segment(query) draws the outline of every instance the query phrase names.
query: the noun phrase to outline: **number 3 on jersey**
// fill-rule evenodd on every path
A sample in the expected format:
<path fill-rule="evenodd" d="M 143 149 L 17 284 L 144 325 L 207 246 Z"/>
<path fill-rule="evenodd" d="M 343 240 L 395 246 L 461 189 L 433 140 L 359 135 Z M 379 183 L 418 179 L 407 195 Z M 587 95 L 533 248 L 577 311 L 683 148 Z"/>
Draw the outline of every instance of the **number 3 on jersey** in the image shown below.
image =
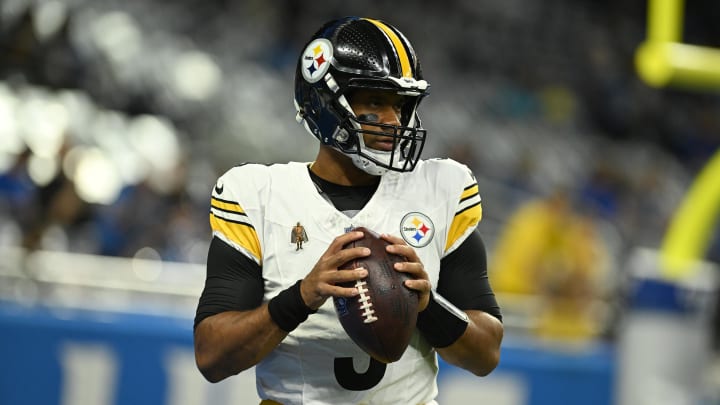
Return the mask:
<path fill-rule="evenodd" d="M 377 385 L 383 377 L 387 366 L 371 357 L 370 362 L 367 370 L 363 373 L 357 373 L 355 370 L 352 357 L 334 358 L 334 372 L 337 382 L 345 389 L 353 391 L 360 391 L 367 390 Z"/>

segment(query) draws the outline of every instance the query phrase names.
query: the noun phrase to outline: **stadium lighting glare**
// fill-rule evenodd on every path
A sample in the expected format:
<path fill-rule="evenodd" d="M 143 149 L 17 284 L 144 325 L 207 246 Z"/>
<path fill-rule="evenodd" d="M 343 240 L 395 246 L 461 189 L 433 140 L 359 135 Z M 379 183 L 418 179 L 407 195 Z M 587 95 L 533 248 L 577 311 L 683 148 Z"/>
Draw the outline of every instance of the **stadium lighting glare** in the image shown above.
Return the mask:
<path fill-rule="evenodd" d="M 34 183 L 40 186 L 44 186 L 50 183 L 56 176 L 59 170 L 59 164 L 57 158 L 54 156 L 50 157 L 46 156 L 40 156 L 33 154 L 29 157 L 28 166 L 28 172 L 30 177 Z"/>
<path fill-rule="evenodd" d="M 56 155 L 60 150 L 65 140 L 65 133 L 67 129 L 69 119 L 64 106 L 51 100 L 45 99 L 40 96 L 32 96 L 30 99 L 21 104 L 17 117 L 22 134 L 28 147 L 36 154 L 40 156 L 51 157 Z"/>
<path fill-rule="evenodd" d="M 34 9 L 34 28 L 37 35 L 41 40 L 45 40 L 51 37 L 57 33 L 68 18 L 68 7 L 64 2 L 56 0 L 49 0 L 51 1 L 39 2 Z"/>
<path fill-rule="evenodd" d="M 107 205 L 113 203 L 119 195 L 123 185 L 117 170 L 104 152 L 97 148 L 86 148 L 77 159 L 77 166 L 75 167 L 74 180 L 77 192 L 80 197 L 87 202 Z"/>
<path fill-rule="evenodd" d="M 135 118 L 131 121 L 128 130 L 128 136 L 131 144 L 135 149 L 136 153 L 144 157 L 152 166 L 156 170 L 166 170 L 175 168 L 181 157 L 181 147 L 174 128 L 167 120 L 151 115 L 143 115 Z"/>
<path fill-rule="evenodd" d="M 0 88 L 0 139 L 3 139 L 0 143 L 0 153 L 4 152 L 10 154 L 17 154 L 21 153 L 25 145 L 18 133 L 16 118 L 16 103 L 14 98 L 9 92 L 3 91 L 5 89 Z"/>
<path fill-rule="evenodd" d="M 143 36 L 141 32 L 132 16 L 125 12 L 119 11 L 114 11 L 102 15 L 98 17 L 92 22 L 91 31 L 92 38 L 96 45 L 116 64 L 124 66 L 135 63 L 142 47 Z"/>
<path fill-rule="evenodd" d="M 207 99 L 213 95 L 218 91 L 222 78 L 222 74 L 219 67 L 210 56 L 203 52 L 195 51 L 182 54 L 178 59 L 173 72 L 174 79 L 173 83 L 175 90 L 179 96 L 192 101 L 202 101 Z"/>

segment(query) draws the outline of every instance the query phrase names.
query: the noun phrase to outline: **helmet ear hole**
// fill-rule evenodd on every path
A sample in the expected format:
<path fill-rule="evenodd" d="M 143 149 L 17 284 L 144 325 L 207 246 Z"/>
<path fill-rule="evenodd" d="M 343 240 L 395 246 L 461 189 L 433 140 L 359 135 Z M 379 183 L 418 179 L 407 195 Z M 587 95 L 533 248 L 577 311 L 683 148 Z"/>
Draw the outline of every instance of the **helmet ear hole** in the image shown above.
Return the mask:
<path fill-rule="evenodd" d="M 310 89 L 310 94 L 309 94 L 307 106 L 309 107 L 310 111 L 313 115 L 317 115 L 322 108 L 322 101 L 321 96 L 318 91 L 318 89 L 314 87 Z"/>
<path fill-rule="evenodd" d="M 352 134 L 346 129 L 341 126 L 336 133 L 334 137 L 335 142 L 339 148 L 346 152 L 351 152 L 357 150 L 358 141 L 357 136 L 361 136 Z"/>

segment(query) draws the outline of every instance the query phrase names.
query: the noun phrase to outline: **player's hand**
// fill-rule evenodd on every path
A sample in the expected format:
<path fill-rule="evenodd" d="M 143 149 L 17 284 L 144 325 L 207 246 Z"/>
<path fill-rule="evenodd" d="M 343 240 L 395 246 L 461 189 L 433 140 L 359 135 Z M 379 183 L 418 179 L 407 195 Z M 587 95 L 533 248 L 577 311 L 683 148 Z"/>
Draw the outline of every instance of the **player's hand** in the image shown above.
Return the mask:
<path fill-rule="evenodd" d="M 395 263 L 394 268 L 398 271 L 409 274 L 414 280 L 405 280 L 405 285 L 409 288 L 418 292 L 419 296 L 418 312 L 423 311 L 428 305 L 430 296 L 431 286 L 428 274 L 424 271 L 424 266 L 416 252 L 411 246 L 407 245 L 402 238 L 382 233 L 381 237 L 392 244 L 385 249 L 390 253 L 403 256 L 408 260 L 404 262 Z"/>
<path fill-rule="evenodd" d="M 358 247 L 343 249 L 343 246 L 353 241 L 363 238 L 363 232 L 353 231 L 344 234 L 335 238 L 310 272 L 305 277 L 301 283 L 301 295 L 306 305 L 313 310 L 317 309 L 331 296 L 344 297 L 352 297 L 358 295 L 356 287 L 345 288 L 336 284 L 359 280 L 367 276 L 367 269 L 359 268 L 351 270 L 341 270 L 337 268 L 354 259 L 370 255 L 370 249 L 363 247 Z"/>

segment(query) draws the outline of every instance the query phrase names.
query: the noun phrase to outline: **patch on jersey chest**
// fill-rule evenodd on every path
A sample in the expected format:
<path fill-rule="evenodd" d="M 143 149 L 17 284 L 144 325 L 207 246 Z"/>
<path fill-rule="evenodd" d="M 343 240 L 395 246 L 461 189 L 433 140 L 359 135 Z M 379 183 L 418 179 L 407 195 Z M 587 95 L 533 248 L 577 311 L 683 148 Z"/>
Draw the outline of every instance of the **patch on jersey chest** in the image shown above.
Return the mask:
<path fill-rule="evenodd" d="M 296 244 L 296 251 L 302 249 L 303 249 L 303 243 L 308 242 L 309 240 L 307 233 L 304 227 L 298 221 L 295 226 L 292 227 L 290 237 L 290 243 Z"/>
<path fill-rule="evenodd" d="M 433 238 L 435 229 L 433 222 L 427 215 L 417 212 L 412 212 L 405 215 L 402 219 L 400 225 L 400 233 L 404 240 L 412 247 L 419 248 L 428 245 Z"/>

